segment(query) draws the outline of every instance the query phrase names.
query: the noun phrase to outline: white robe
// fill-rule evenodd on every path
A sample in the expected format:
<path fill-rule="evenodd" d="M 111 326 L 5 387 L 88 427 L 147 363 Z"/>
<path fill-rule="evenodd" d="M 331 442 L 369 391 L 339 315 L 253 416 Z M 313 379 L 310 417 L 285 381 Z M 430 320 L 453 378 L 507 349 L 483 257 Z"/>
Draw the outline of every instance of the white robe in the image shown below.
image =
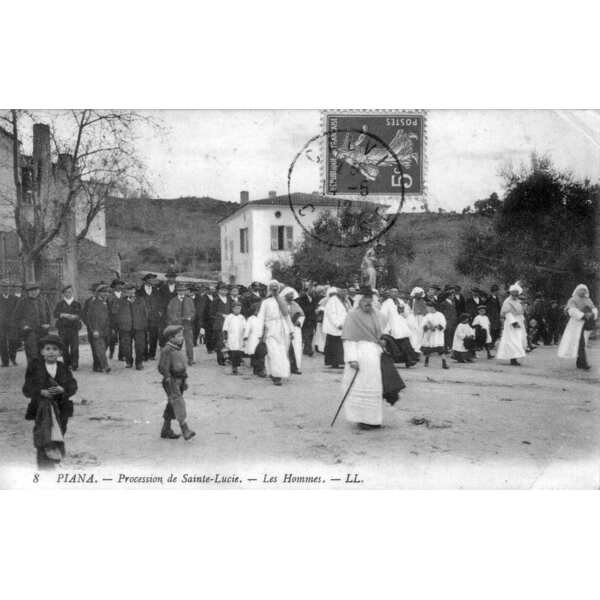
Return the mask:
<path fill-rule="evenodd" d="M 383 418 L 383 404 L 382 400 L 383 386 L 381 373 L 380 356 L 383 350 L 379 344 L 367 341 L 359 341 L 359 342 L 343 340 L 345 362 L 346 361 L 342 382 L 343 394 L 347 390 L 356 372 L 349 365 L 349 361 L 357 361 L 359 365 L 358 373 L 344 405 L 346 418 L 351 422 L 375 425 L 381 425 Z"/>
<path fill-rule="evenodd" d="M 584 313 L 575 307 L 568 309 L 569 320 L 563 333 L 558 349 L 558 356 L 561 358 L 577 358 L 580 338 L 582 329 L 584 322 Z M 585 331 L 584 336 L 586 347 L 587 345 L 591 331 Z M 593 309 L 594 318 L 598 318 L 598 309 Z"/>
<path fill-rule="evenodd" d="M 246 354 L 250 356 L 254 354 L 257 346 L 262 336 L 262 331 L 259 327 L 259 322 L 256 315 L 252 315 L 247 319 L 244 334 L 245 342 L 245 346 L 244 350 Z"/>
<path fill-rule="evenodd" d="M 490 329 L 490 321 L 488 315 L 477 315 L 472 322 L 472 326 L 474 327 L 477 325 L 481 326 L 486 332 L 486 344 L 490 344 L 492 341 Z"/>
<path fill-rule="evenodd" d="M 278 302 L 275 298 L 270 297 L 265 299 L 262 303 L 257 316 L 259 329 L 265 332 L 265 341 L 267 348 L 267 353 L 265 364 L 268 375 L 278 378 L 286 378 L 290 376 L 290 364 L 288 354 L 290 343 L 290 333 L 292 326 L 289 316 L 284 316 L 281 312 Z"/>
<path fill-rule="evenodd" d="M 444 331 L 447 325 L 445 316 L 441 312 L 437 311 L 436 312 L 426 314 L 423 318 L 422 326 L 423 328 L 427 327 L 427 331 L 423 331 L 422 347 L 432 348 L 445 347 Z M 437 329 L 438 326 L 442 326 L 442 330 Z"/>
<path fill-rule="evenodd" d="M 313 340 L 313 344 L 317 350 L 322 353 L 324 352 L 325 340 L 325 335 L 323 332 L 323 326 L 322 322 L 317 322 L 315 329 L 315 332 Z M 317 315 L 319 314 L 323 314 L 325 305 L 327 301 L 327 298 L 322 298 L 316 310 Z"/>
<path fill-rule="evenodd" d="M 525 327 L 524 315 L 514 309 L 513 304 L 519 301 L 514 301 L 509 297 L 504 302 L 501 311 L 501 316 L 504 316 L 504 324 L 502 334 L 498 348 L 496 358 L 505 360 L 522 358 L 526 356 L 525 350 L 527 342 L 527 337 Z M 513 327 L 513 323 L 519 323 L 519 328 Z"/>
<path fill-rule="evenodd" d="M 459 323 L 455 331 L 453 341 L 452 350 L 456 352 L 468 352 L 464 345 L 464 341 L 465 337 L 474 336 L 475 332 L 471 326 L 467 323 Z"/>
<path fill-rule="evenodd" d="M 223 332 L 227 332 L 227 339 L 226 346 L 228 350 L 237 351 L 244 351 L 244 341 L 246 325 L 246 321 L 243 315 L 235 315 L 231 313 L 225 317 L 223 328 Z"/>
<path fill-rule="evenodd" d="M 383 332 L 390 335 L 395 339 L 411 338 L 412 333 L 406 318 L 398 312 L 398 308 L 393 299 L 388 297 L 383 303 L 381 307 L 381 312 L 387 321 L 387 326 Z"/>
<path fill-rule="evenodd" d="M 347 311 L 345 306 L 337 295 L 331 295 L 328 299 L 324 309 L 323 328 L 324 335 L 341 336 L 343 324 L 347 315 Z"/>

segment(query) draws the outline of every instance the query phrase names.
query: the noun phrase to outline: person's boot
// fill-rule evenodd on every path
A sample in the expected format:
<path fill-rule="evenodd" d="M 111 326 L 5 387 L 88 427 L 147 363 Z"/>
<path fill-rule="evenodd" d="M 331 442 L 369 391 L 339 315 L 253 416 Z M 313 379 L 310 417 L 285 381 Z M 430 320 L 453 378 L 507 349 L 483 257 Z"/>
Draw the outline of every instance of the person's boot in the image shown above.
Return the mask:
<path fill-rule="evenodd" d="M 193 430 L 191 430 L 187 424 L 188 423 L 185 423 L 181 424 L 181 429 L 183 437 L 183 438 L 187 441 L 193 438 L 196 434 Z"/>
<path fill-rule="evenodd" d="M 449 369 L 449 367 L 445 358 L 442 358 L 442 368 L 445 369 Z"/>
<path fill-rule="evenodd" d="M 174 432 L 171 427 L 171 419 L 164 419 L 163 426 L 161 432 L 161 438 L 166 439 L 177 439 L 181 436 Z"/>
<path fill-rule="evenodd" d="M 425 367 L 428 367 L 429 365 L 429 357 L 428 355 L 425 359 L 424 364 Z"/>
<path fill-rule="evenodd" d="M 516 359 L 511 359 L 510 361 L 510 365 L 513 366 L 521 366 L 521 362 L 520 364 Z"/>
<path fill-rule="evenodd" d="M 487 359 L 493 359 L 494 357 L 491 353 L 489 349 L 487 351 Z"/>
<path fill-rule="evenodd" d="M 273 383 L 276 386 L 281 386 L 282 384 L 282 378 L 278 377 L 272 377 Z"/>
<path fill-rule="evenodd" d="M 238 368 L 234 366 L 233 368 L 232 366 L 232 374 L 234 375 L 238 375 Z"/>

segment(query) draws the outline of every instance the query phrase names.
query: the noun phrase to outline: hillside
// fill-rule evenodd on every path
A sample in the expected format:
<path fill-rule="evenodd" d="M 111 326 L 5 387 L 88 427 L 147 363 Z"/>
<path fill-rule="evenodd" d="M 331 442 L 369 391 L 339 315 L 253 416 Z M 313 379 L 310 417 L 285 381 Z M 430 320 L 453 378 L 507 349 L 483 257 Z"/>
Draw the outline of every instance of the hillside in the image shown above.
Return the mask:
<path fill-rule="evenodd" d="M 152 270 L 165 271 L 173 258 L 182 270 L 197 276 L 216 278 L 220 269 L 219 220 L 234 210 L 239 205 L 207 197 L 201 198 L 190 197 L 175 199 L 111 199 L 107 207 L 107 243 L 117 249 L 122 259 L 123 274 L 139 270 Z M 412 263 L 396 265 L 396 271 L 400 285 L 407 287 L 430 282 L 445 283 L 452 281 L 465 287 L 473 283 L 457 273 L 454 266 L 461 231 L 466 227 L 487 227 L 490 221 L 484 216 L 446 213 L 407 213 L 399 216 L 394 228 L 400 236 L 406 235 L 413 239 L 416 256 Z"/>
<path fill-rule="evenodd" d="M 191 271 L 198 275 L 209 275 L 219 270 L 220 253 L 218 220 L 232 212 L 238 204 L 205 197 L 201 198 L 188 197 L 175 199 L 111 199 L 107 205 L 107 242 L 116 248 L 122 259 L 123 273 L 144 269 L 166 270 L 168 263 L 174 259 L 182 269 Z"/>
<path fill-rule="evenodd" d="M 415 251 L 415 257 L 414 262 L 396 265 L 396 273 L 400 284 L 404 287 L 410 287 L 421 284 L 434 283 L 442 284 L 449 283 L 457 284 L 467 288 L 474 282 L 456 272 L 455 263 L 459 250 L 459 241 L 462 231 L 466 228 L 486 228 L 490 226 L 490 219 L 484 216 L 475 215 L 426 213 L 417 214 L 403 214 L 399 216 L 394 228 L 398 235 L 412 238 Z M 493 282 L 484 280 L 478 282 L 485 286 Z"/>

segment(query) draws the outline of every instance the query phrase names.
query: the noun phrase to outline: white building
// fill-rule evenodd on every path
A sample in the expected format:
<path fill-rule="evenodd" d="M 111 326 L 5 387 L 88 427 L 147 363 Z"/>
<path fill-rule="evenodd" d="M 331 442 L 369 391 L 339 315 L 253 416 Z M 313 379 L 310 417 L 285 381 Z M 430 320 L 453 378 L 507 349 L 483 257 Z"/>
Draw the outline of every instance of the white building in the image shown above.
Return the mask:
<path fill-rule="evenodd" d="M 270 191 L 268 198 L 249 201 L 247 192 L 241 192 L 240 206 L 231 214 L 220 221 L 221 258 L 221 281 L 246 285 L 256 280 L 266 284 L 271 277 L 271 270 L 268 265 L 277 260 L 285 262 L 290 260 L 295 245 L 302 241 L 305 232 L 297 221 L 290 207 L 288 195 L 279 196 Z M 339 203 L 338 199 L 314 194 L 293 193 L 292 200 L 294 207 L 310 203 L 314 208 L 309 215 L 302 218 L 303 225 L 312 224 L 323 211 L 335 209 Z"/>

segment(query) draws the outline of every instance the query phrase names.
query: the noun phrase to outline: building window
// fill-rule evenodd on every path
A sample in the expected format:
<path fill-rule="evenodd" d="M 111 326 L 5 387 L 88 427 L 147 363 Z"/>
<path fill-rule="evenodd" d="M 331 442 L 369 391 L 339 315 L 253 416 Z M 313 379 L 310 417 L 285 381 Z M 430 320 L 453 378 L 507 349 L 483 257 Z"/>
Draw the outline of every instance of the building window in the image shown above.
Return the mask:
<path fill-rule="evenodd" d="M 241 229 L 240 230 L 240 253 L 248 253 L 249 251 L 248 232 L 248 228 L 243 228 Z"/>
<path fill-rule="evenodd" d="M 271 226 L 271 250 L 277 251 L 280 250 L 286 250 L 291 251 L 293 248 L 293 226 Z"/>

